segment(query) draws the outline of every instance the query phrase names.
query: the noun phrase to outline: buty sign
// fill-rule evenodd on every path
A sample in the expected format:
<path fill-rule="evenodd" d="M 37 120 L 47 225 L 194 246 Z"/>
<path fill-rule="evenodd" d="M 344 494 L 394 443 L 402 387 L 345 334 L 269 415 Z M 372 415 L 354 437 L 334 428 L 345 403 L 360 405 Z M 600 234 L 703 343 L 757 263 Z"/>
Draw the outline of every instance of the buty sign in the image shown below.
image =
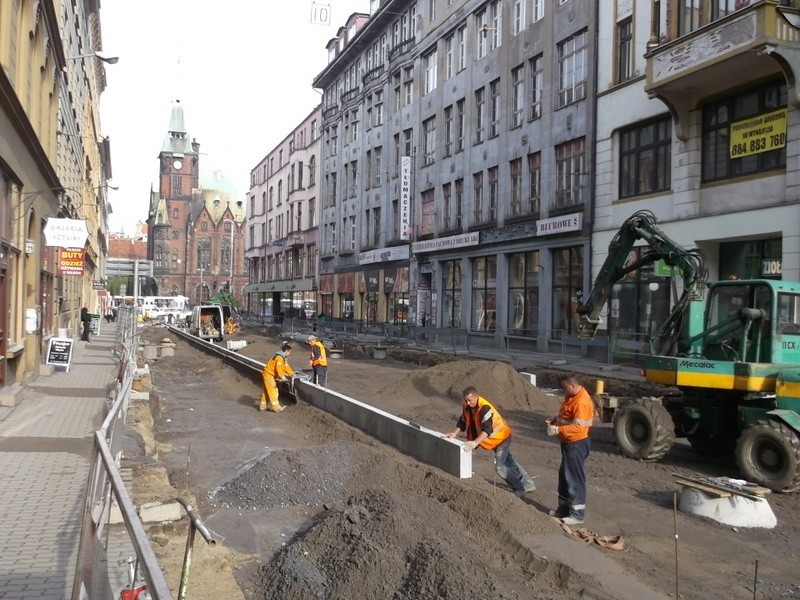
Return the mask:
<path fill-rule="evenodd" d="M 48 218 L 44 231 L 46 242 L 46 246 L 55 246 L 63 248 L 83 248 L 88 237 L 88 232 L 85 220 L 56 218 Z"/>
<path fill-rule="evenodd" d="M 58 270 L 60 275 L 75 275 L 82 276 L 84 273 L 84 250 L 81 248 L 63 248 L 59 250 L 59 259 Z"/>

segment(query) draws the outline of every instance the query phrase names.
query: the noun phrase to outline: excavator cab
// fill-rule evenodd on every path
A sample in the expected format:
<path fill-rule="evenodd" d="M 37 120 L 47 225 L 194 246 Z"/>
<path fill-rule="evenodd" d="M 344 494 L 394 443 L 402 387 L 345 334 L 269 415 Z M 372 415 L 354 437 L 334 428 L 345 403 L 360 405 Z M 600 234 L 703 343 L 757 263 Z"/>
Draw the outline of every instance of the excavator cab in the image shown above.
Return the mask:
<path fill-rule="evenodd" d="M 769 280 L 754 280 L 740 281 L 723 281 L 712 284 L 708 294 L 708 299 L 702 343 L 702 354 L 705 359 L 752 363 L 776 362 L 773 350 L 773 330 L 771 317 L 774 313 L 776 294 Z"/>

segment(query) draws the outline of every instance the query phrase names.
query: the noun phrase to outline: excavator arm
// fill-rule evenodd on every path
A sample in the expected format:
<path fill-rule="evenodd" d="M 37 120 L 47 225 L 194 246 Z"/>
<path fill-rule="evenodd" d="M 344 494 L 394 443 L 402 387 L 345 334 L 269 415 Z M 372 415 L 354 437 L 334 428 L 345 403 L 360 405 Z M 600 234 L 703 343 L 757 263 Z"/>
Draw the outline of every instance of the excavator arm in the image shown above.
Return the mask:
<path fill-rule="evenodd" d="M 600 315 L 611 295 L 613 285 L 635 270 L 663 259 L 667 265 L 679 268 L 683 276 L 684 290 L 669 318 L 656 335 L 660 353 L 673 354 L 678 350 L 683 321 L 689 301 L 702 300 L 707 280 L 706 254 L 700 249 L 686 250 L 670 239 L 656 224 L 655 216 L 649 211 L 639 211 L 627 219 L 610 243 L 608 256 L 601 268 L 588 295 L 584 295 L 584 302 L 578 306 L 577 311 L 580 316 L 578 336 L 585 339 L 594 339 L 600 320 Z M 631 251 L 640 240 L 647 242 L 647 249 L 636 261 L 628 262 Z"/>

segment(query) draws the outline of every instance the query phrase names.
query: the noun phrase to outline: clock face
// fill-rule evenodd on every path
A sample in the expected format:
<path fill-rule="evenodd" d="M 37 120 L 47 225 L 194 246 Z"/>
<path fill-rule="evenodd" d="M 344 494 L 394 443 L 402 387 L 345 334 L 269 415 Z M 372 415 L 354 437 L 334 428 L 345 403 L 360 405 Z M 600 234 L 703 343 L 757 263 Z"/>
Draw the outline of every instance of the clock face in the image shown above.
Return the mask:
<path fill-rule="evenodd" d="M 182 161 L 180 160 L 175 160 L 173 163 L 173 167 L 176 169 L 181 169 L 182 167 Z"/>

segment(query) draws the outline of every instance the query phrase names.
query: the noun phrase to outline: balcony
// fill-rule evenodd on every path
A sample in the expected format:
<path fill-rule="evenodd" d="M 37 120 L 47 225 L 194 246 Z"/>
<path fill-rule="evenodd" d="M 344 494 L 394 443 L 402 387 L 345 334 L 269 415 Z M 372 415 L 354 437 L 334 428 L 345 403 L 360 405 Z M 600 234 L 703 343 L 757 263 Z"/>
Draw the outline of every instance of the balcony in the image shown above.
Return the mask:
<path fill-rule="evenodd" d="M 287 236 L 285 243 L 287 247 L 300 247 L 304 246 L 304 238 L 302 234 L 291 234 Z"/>
<path fill-rule="evenodd" d="M 800 65 L 800 9 L 785 6 L 775 0 L 743 0 L 735 5 L 743 7 L 728 15 L 701 26 L 695 30 L 650 48 L 645 56 L 647 60 L 647 76 L 645 90 L 650 96 L 661 98 L 677 113 L 676 132 L 679 138 L 686 139 L 681 127 L 686 125 L 686 115 L 705 97 L 752 82 L 770 75 L 779 75 L 783 66 L 789 79 L 795 79 Z"/>

